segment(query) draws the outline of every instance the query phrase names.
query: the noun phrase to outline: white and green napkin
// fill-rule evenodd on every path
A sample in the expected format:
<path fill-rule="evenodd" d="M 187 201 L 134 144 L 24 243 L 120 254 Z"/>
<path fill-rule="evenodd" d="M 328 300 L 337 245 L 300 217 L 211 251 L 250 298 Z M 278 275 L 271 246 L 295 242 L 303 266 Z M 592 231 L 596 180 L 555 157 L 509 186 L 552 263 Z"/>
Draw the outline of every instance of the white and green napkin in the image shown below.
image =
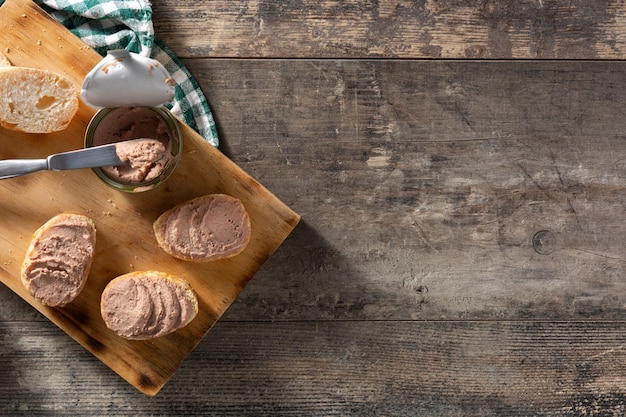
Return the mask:
<path fill-rule="evenodd" d="M 108 50 L 123 49 L 156 59 L 165 66 L 176 83 L 174 100 L 166 105 L 174 114 L 199 133 L 207 141 L 215 146 L 219 144 L 215 122 L 205 97 L 193 76 L 184 65 L 166 45 L 155 36 L 152 20 L 152 8 L 148 0 L 33 0 L 53 17 L 88 45 L 104 56 Z"/>

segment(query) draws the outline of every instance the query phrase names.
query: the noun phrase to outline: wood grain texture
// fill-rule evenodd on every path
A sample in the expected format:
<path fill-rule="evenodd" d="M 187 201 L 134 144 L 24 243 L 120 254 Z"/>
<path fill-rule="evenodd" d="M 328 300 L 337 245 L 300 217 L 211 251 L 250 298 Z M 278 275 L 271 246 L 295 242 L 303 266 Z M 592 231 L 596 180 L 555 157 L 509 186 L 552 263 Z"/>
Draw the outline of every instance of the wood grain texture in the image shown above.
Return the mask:
<path fill-rule="evenodd" d="M 624 5 L 620 2 L 479 1 L 315 2 L 153 0 L 156 33 L 182 57 L 202 86 L 214 112 L 224 153 L 304 217 L 302 221 L 155 397 L 144 397 L 5 286 L 0 286 L 0 414 L 30 416 L 101 415 L 216 416 L 524 416 L 547 417 L 617 416 L 626 415 L 624 245 L 624 62 L 595 62 L 624 58 Z M 439 57 L 488 59 L 443 61 Z M 574 63 L 560 58 L 585 59 Z"/>
<path fill-rule="evenodd" d="M 0 258 L 2 262 L 1 281 L 143 393 L 155 395 L 179 365 L 220 317 L 259 268 L 297 224 L 299 217 L 266 189 L 188 127 L 179 123 L 184 142 L 182 160 L 166 183 L 145 193 L 125 194 L 108 187 L 89 171 L 45 172 L 2 181 L 0 185 Z M 107 283 L 117 276 L 141 270 L 157 270 L 179 277 L 189 282 L 197 296 L 200 310 L 194 320 L 183 328 L 167 336 L 144 341 L 130 341 L 117 336 L 106 327 L 100 312 L 100 296 Z M 47 308 L 32 297 L 20 282 L 20 267 L 33 233 L 50 218 L 67 210 L 92 218 L 97 230 L 95 255 L 85 287 L 73 302 L 62 308 Z M 241 200 L 250 217 L 252 231 L 250 241 L 243 252 L 235 257 L 208 263 L 179 261 L 160 249 L 153 233 L 153 223 L 162 213 L 176 205 L 196 197 L 214 193 L 225 193 Z M 76 37 L 52 20 L 30 0 L 7 0 L 0 9 L 0 50 L 5 50 L 13 65 L 43 68 L 64 68 L 79 91 L 87 71 L 98 63 L 102 57 L 92 51 L 87 51 Z M 18 134 L 4 129 L 0 130 L 0 157 L 5 158 L 44 158 L 51 154 L 83 147 L 86 126 L 95 111 L 81 103 L 81 109 L 66 130 L 50 135 Z M 46 42 L 34 41 L 42 32 L 47 35 Z M 53 48 L 47 45 L 48 38 L 61 45 Z M 78 57 L 82 59 L 75 67 L 67 64 Z M 6 30 L 19 25 L 21 30 Z"/>
<path fill-rule="evenodd" d="M 3 370 L 3 386 L 0 390 L 0 407 L 6 415 L 21 416 L 111 415 L 122 416 L 151 415 L 192 416 L 421 416 L 425 417 L 446 416 L 550 416 L 569 417 L 623 415 L 626 405 L 624 389 L 626 328 L 623 323 L 459 322 L 342 322 L 248 323 L 220 321 L 208 337 L 195 350 L 157 397 L 147 398 L 126 385 L 54 327 L 37 323 L 0 323 L 0 365 Z M 27 395 L 28 402 L 19 401 Z"/>
<path fill-rule="evenodd" d="M 263 267 L 220 321 L 156 397 L 147 401 L 43 320 L 19 298 L 3 297 L 1 308 L 6 337 L 0 355 L 10 372 L 0 394 L 8 410 L 34 416 L 52 403 L 60 416 L 72 406 L 85 415 L 190 415 L 525 415 L 554 416 L 619 415 L 624 409 L 623 368 L 623 322 L 624 315 L 622 278 L 623 154 L 623 62 L 511 62 L 251 60 L 187 60 L 187 64 L 203 83 L 219 125 L 224 152 L 303 216 L 303 222 Z M 535 232 L 549 229 L 555 237 L 533 247 Z M 67 364 L 65 351 L 75 360 L 67 371 L 56 369 Z"/>
<path fill-rule="evenodd" d="M 576 1 L 508 0 L 466 1 L 448 0 L 408 1 L 404 0 L 301 1 L 278 2 L 271 0 L 220 1 L 199 2 L 192 0 L 154 0 L 155 31 L 182 57 L 220 57 L 243 58 L 251 57 L 322 58 L 396 58 L 581 59 L 623 59 L 626 55 L 626 36 L 623 30 L 626 19 L 626 7 L 621 1 Z"/>
<path fill-rule="evenodd" d="M 236 309 L 238 319 L 469 319 L 625 319 L 624 255 L 625 161 L 623 104 L 626 100 L 624 63 L 567 62 L 345 61 L 279 60 L 223 61 L 205 60 L 188 62 L 199 78 L 212 80 L 205 87 L 216 113 L 226 153 L 303 215 L 303 223 L 272 262 L 263 269 L 256 284 L 244 291 Z"/>

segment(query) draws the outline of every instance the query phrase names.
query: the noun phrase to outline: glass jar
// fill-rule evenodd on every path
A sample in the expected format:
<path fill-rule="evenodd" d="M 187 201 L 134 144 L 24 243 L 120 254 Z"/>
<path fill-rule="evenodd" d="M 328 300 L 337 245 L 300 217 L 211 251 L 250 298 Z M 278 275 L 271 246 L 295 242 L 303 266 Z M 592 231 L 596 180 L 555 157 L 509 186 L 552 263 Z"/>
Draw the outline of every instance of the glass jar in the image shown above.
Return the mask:
<path fill-rule="evenodd" d="M 128 140 L 144 138 L 149 139 L 156 139 L 162 142 L 166 148 L 166 160 L 163 169 L 149 174 L 143 178 L 133 175 L 133 169 L 129 166 L 93 168 L 93 172 L 108 186 L 123 192 L 141 192 L 149 190 L 164 182 L 174 171 L 182 156 L 183 139 L 177 119 L 166 109 L 162 107 L 118 107 L 106 108 L 99 110 L 89 123 L 85 137 L 85 148 Z"/>

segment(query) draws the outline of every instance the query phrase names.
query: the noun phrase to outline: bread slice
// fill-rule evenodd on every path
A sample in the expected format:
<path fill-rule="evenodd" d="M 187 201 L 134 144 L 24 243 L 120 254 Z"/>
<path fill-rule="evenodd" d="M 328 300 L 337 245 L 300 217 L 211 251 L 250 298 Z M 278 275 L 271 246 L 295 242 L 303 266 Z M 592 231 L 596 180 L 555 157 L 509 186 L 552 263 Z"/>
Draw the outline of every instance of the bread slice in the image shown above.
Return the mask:
<path fill-rule="evenodd" d="M 84 215 L 69 213 L 62 213 L 49 220 L 36 230 L 28 248 L 21 269 L 21 281 L 30 294 L 44 305 L 60 307 L 72 302 L 83 288 L 87 280 L 95 250 L 96 236 L 96 229 L 92 220 Z"/>
<path fill-rule="evenodd" d="M 133 340 L 142 340 L 155 338 L 169 334 L 187 325 L 194 319 L 198 312 L 198 302 L 195 294 L 190 285 L 184 280 L 160 271 L 137 271 L 120 276 L 109 282 L 102 293 L 101 300 L 101 315 L 107 327 L 119 336 Z"/>
<path fill-rule="evenodd" d="M 0 125 L 9 129 L 31 133 L 49 133 L 62 130 L 67 127 L 78 110 L 79 104 L 77 90 L 69 79 L 62 75 L 48 70 L 10 66 L 0 68 L 0 94 L 2 98 L 0 102 Z"/>
<path fill-rule="evenodd" d="M 223 194 L 208 194 L 180 204 L 162 214 L 153 224 L 153 229 L 158 245 L 166 252 L 176 258 L 189 261 L 204 262 L 232 257 L 242 252 L 248 244 L 251 236 L 251 227 L 250 218 L 242 202 L 237 198 Z"/>

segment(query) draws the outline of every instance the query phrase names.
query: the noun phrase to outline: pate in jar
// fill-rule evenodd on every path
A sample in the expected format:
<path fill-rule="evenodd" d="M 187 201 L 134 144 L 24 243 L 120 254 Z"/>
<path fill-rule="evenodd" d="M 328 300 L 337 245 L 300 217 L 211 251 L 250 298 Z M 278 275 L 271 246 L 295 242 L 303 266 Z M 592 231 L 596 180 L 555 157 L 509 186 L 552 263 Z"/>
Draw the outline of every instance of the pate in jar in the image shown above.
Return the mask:
<path fill-rule="evenodd" d="M 143 164 L 132 164 L 95 168 L 92 171 L 106 184 L 118 190 L 126 192 L 136 192 L 147 191 L 164 182 L 174 171 L 182 156 L 183 139 L 177 118 L 162 105 L 172 100 L 174 96 L 174 87 L 168 72 L 155 60 L 122 50 L 110 52 L 85 78 L 81 94 L 82 100 L 91 106 L 99 109 L 88 125 L 85 137 L 85 147 L 89 147 L 137 139 L 151 139 L 159 142 L 163 145 L 162 156 L 158 160 Z M 149 147 L 137 147 L 134 151 L 147 152 Z"/>

